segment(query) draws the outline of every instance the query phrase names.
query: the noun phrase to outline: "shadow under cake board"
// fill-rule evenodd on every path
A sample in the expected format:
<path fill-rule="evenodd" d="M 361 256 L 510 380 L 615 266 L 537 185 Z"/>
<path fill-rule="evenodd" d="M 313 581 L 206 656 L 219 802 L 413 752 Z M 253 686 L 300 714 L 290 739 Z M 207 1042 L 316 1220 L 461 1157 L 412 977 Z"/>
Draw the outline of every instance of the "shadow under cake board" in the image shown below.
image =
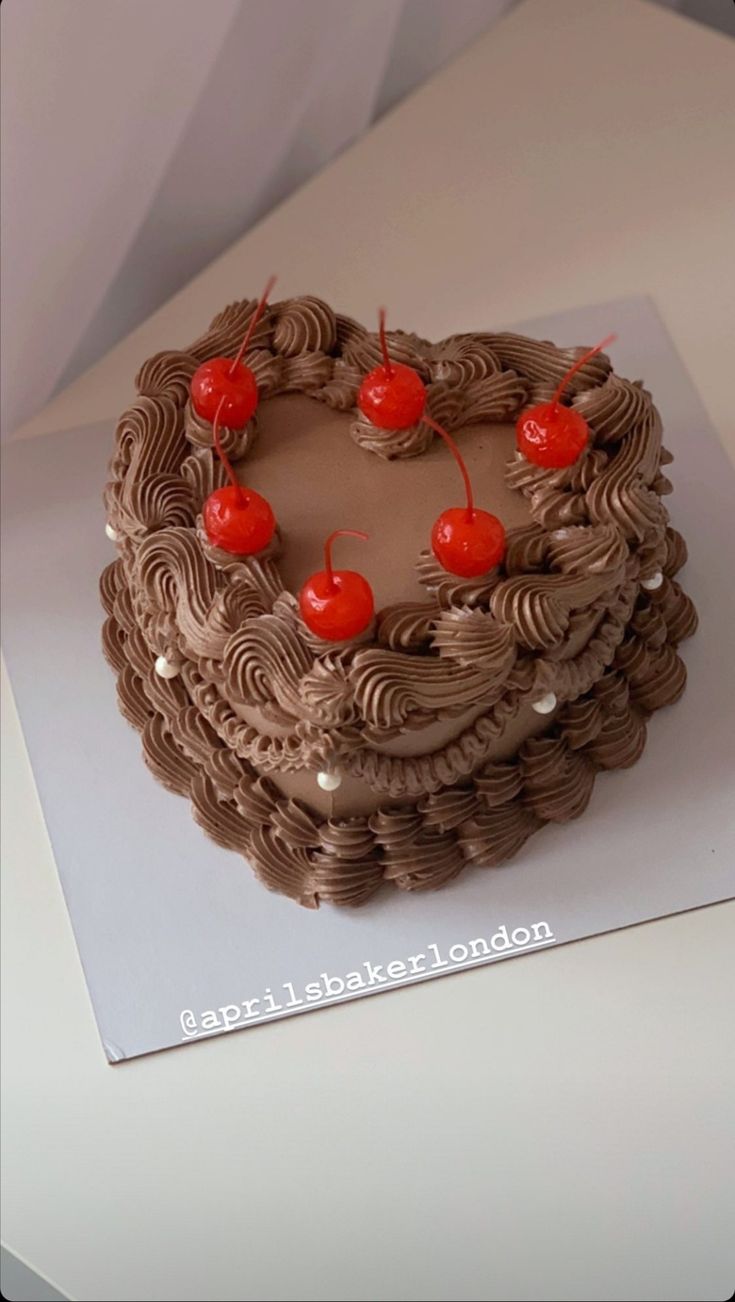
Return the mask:
<path fill-rule="evenodd" d="M 42 805 L 105 1051 L 114 1062 L 218 1031 L 203 1026 L 203 1011 L 248 1005 L 254 1010 L 245 1027 L 503 957 L 473 952 L 468 942 L 503 933 L 540 937 L 535 949 L 518 944 L 513 952 L 526 953 L 722 900 L 735 894 L 735 824 L 731 800 L 735 763 L 729 674 L 735 630 L 731 577 L 735 560 L 731 515 L 735 475 L 650 300 L 635 298 L 576 310 L 518 327 L 563 346 L 594 341 L 614 329 L 620 338 L 610 351 L 618 373 L 645 381 L 663 415 L 665 445 L 673 451 L 671 517 L 690 547 L 682 582 L 700 614 L 700 629 L 683 648 L 690 683 L 681 702 L 652 716 L 645 753 L 632 769 L 599 775 L 587 812 L 575 823 L 543 828 L 504 868 L 468 871 L 435 895 L 382 891 L 362 910 L 306 909 L 265 891 L 240 857 L 213 844 L 193 821 L 187 802 L 159 787 L 141 759 L 139 735 L 117 713 L 114 676 L 101 656 L 98 579 L 115 553 L 105 537 L 101 492 L 113 443 L 114 421 L 9 445 L 4 458 L 3 636 L 6 659 Z M 349 972 L 386 969 L 392 961 L 406 976 L 306 1002 L 304 988 L 327 974 L 334 992 Z M 269 1003 L 287 1003 L 288 989 L 303 995 L 301 1004 L 269 1012 Z M 427 954 L 427 971 L 411 973 L 408 958 Z M 198 1029 L 188 1038 L 180 1016 L 191 1011 Z M 428 968 L 435 953 L 445 966 Z"/>

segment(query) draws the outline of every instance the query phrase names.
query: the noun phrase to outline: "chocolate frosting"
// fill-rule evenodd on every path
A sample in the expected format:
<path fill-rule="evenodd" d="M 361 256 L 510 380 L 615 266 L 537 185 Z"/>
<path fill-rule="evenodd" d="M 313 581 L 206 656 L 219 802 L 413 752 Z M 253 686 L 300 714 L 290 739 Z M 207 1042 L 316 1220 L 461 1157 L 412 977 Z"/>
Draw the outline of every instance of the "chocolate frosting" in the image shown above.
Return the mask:
<path fill-rule="evenodd" d="M 323 901 L 360 905 L 385 881 L 407 890 L 433 889 L 450 881 L 468 864 L 489 867 L 505 861 L 543 822 L 575 818 L 586 807 L 597 771 L 632 764 L 643 749 L 647 716 L 681 695 L 686 673 L 675 648 L 696 628 L 695 609 L 674 578 L 687 555 L 660 499 L 670 491 L 660 419 L 644 386 L 616 376 L 604 354 L 590 358 L 573 378 L 564 397 L 590 424 L 591 445 L 572 467 L 544 471 L 515 454 L 507 463 L 504 489 L 524 505 L 523 524 L 509 529 L 505 563 L 476 580 L 449 575 L 426 550 L 414 554 L 417 597 L 386 604 L 359 640 L 323 644 L 305 627 L 279 568 L 289 546 L 288 527 L 260 557 L 236 558 L 211 546 L 201 528 L 202 503 L 225 476 L 212 448 L 211 426 L 197 417 L 189 401 L 190 380 L 198 364 L 216 355 L 234 356 L 257 304 L 248 299 L 225 308 L 187 349 L 158 352 L 137 373 L 138 399 L 120 419 L 105 497 L 109 520 L 118 535 L 118 558 L 101 576 L 105 654 L 117 674 L 120 711 L 142 734 L 145 761 L 164 786 L 191 798 L 196 820 L 217 842 L 244 854 L 266 885 L 312 907 Z M 246 360 L 256 373 L 262 405 L 287 393 L 304 394 L 347 420 L 357 456 L 393 461 L 421 457 L 434 447 L 434 432 L 422 421 L 407 431 L 380 431 L 356 412 L 356 395 L 363 375 L 382 360 L 378 336 L 309 295 L 269 306 L 256 328 Z M 568 368 L 583 352 L 507 333 L 458 334 L 436 343 L 398 330 L 389 334 L 390 356 L 415 368 L 426 382 L 428 412 L 454 432 L 512 421 L 527 403 L 548 399 Z M 376 800 L 372 812 L 322 813 L 279 789 L 279 778 L 327 767 L 338 768 Z M 263 438 L 256 418 L 243 429 L 222 429 L 222 442 L 236 465 L 259 456 Z M 543 719 L 530 706 L 549 691 L 557 697 L 557 711 Z M 159 654 L 179 668 L 178 678 L 159 679 L 152 665 Z M 660 570 L 666 577 L 654 591 L 640 586 Z"/>

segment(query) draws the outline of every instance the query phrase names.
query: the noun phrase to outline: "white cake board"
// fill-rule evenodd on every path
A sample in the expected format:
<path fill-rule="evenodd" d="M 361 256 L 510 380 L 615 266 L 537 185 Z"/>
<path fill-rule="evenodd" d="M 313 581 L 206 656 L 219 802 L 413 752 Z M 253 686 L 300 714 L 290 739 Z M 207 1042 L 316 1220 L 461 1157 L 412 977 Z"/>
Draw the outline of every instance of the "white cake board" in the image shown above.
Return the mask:
<path fill-rule="evenodd" d="M 735 895 L 735 736 L 731 669 L 735 644 L 733 470 L 650 300 L 634 298 L 568 312 L 518 327 L 563 345 L 594 342 L 614 329 L 620 337 L 609 351 L 619 373 L 646 381 L 663 415 L 666 445 L 674 452 L 672 519 L 689 543 L 690 559 L 681 577 L 701 616 L 700 630 L 682 649 L 691 676 L 682 702 L 653 716 L 645 754 L 633 769 L 599 776 L 587 811 L 578 822 L 541 829 L 506 868 L 469 871 L 437 894 L 409 895 L 387 889 L 361 910 L 306 910 L 263 889 L 241 858 L 214 845 L 192 820 L 188 802 L 160 788 L 141 760 L 139 737 L 117 712 L 114 677 L 100 653 L 99 573 L 115 554 L 105 537 L 101 493 L 114 436 L 111 422 L 13 444 L 6 453 L 3 486 L 4 649 L 24 733 L 105 1052 L 111 1062 L 439 976 L 723 900 Z"/>

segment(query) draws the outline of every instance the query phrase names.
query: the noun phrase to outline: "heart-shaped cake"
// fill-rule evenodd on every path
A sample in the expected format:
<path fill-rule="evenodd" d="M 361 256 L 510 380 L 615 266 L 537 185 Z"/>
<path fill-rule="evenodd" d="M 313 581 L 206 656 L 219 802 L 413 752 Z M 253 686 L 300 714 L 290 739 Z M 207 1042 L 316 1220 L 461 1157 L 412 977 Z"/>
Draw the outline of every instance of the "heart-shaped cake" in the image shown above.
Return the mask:
<path fill-rule="evenodd" d="M 583 813 L 599 770 L 632 765 L 644 749 L 647 716 L 681 695 L 686 673 L 676 645 L 697 626 L 694 608 L 674 577 L 686 559 L 685 543 L 671 525 L 661 497 L 670 491 L 659 416 L 643 384 L 617 377 L 603 352 L 592 355 L 507 333 L 462 333 L 434 343 L 402 330 L 386 335 L 391 362 L 416 374 L 425 390 L 425 408 L 409 427 L 386 429 L 357 405 L 364 378 L 382 363 L 380 337 L 312 296 L 272 304 L 257 317 L 252 299 L 229 305 L 187 350 L 157 353 L 138 372 L 138 399 L 120 418 L 106 493 L 107 531 L 119 554 L 102 576 L 105 654 L 116 672 L 121 712 L 141 731 L 145 761 L 164 785 L 191 798 L 195 819 L 219 844 L 243 854 L 264 884 L 305 904 L 362 904 L 385 882 L 410 891 L 442 887 L 469 866 L 486 869 L 507 861 L 545 821 L 565 821 Z M 500 563 L 467 578 L 445 568 L 431 542 L 433 523 L 443 510 L 463 504 L 457 467 L 436 425 L 456 439 L 474 488 L 476 505 L 501 520 L 507 545 Z M 326 536 L 341 529 L 365 531 L 370 540 L 338 539 L 339 559 L 357 569 L 374 594 L 374 616 L 358 634 L 327 640 L 311 627 L 299 594 L 321 565 Z M 253 324 L 244 357 L 258 411 L 241 425 L 216 428 L 192 399 L 192 380 L 212 358 L 234 358 Z M 516 422 L 533 404 L 549 404 L 573 367 L 560 412 L 590 435 L 571 465 L 540 465 L 518 451 Z M 243 555 L 217 543 L 206 509 L 228 485 L 227 466 L 256 502 L 264 498 L 278 524 L 267 545 Z"/>

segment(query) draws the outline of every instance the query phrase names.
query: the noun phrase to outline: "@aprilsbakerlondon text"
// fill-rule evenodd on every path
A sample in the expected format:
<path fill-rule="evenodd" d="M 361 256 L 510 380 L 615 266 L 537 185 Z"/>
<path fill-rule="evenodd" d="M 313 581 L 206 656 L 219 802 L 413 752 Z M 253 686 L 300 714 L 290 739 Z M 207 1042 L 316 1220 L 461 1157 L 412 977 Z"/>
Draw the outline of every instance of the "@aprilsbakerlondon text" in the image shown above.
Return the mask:
<path fill-rule="evenodd" d="M 548 922 L 538 921 L 531 924 L 510 929 L 503 923 L 488 937 L 477 937 L 442 949 L 435 943 L 429 943 L 418 953 L 380 963 L 365 960 L 344 973 L 321 972 L 310 981 L 299 983 L 286 980 L 273 987 L 267 986 L 256 996 L 196 1012 L 189 1008 L 182 1010 L 179 1019 L 184 1041 L 230 1030 L 292 1014 L 297 1011 L 337 1002 L 380 990 L 407 984 L 450 971 L 471 967 L 554 944 L 556 938 Z"/>

